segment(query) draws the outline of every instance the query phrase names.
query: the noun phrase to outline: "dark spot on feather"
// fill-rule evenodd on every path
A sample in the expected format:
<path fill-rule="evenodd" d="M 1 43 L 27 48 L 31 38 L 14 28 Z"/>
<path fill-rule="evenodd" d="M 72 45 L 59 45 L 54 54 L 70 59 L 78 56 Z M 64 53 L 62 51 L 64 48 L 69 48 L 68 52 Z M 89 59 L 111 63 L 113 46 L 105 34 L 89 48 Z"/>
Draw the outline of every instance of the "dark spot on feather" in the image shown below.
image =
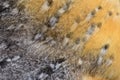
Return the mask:
<path fill-rule="evenodd" d="M 99 29 L 102 25 L 102 23 L 100 21 L 98 24 L 97 22 L 97 26 Z"/>
<path fill-rule="evenodd" d="M 113 14 L 110 10 L 108 14 L 110 15 L 108 16 L 112 16 L 112 14 Z"/>
<path fill-rule="evenodd" d="M 101 8 L 102 10 L 102 6 L 98 6 L 99 11 Z"/>
<path fill-rule="evenodd" d="M 0 66 L 1 68 L 5 68 L 8 62 L 7 63 L 6 59 L 2 59 L 4 60 L 0 61 Z"/>
<path fill-rule="evenodd" d="M 80 42 L 80 38 L 77 38 L 75 41 L 76 44 L 79 44 Z"/>
<path fill-rule="evenodd" d="M 48 6 L 51 6 L 53 2 L 53 0 L 48 0 L 48 4 L 49 2 Z"/>
<path fill-rule="evenodd" d="M 106 51 L 109 47 L 109 44 L 107 44 L 103 47 Z"/>
<path fill-rule="evenodd" d="M 96 11 L 94 9 L 91 13 L 91 15 L 95 15 L 96 13 Z"/>

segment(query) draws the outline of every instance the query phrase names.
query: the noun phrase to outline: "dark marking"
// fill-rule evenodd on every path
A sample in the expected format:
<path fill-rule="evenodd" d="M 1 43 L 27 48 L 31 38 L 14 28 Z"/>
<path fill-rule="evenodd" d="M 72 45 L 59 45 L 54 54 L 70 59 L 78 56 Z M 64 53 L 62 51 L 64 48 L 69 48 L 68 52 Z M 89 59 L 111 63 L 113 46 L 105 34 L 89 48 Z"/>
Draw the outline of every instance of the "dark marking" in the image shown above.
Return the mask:
<path fill-rule="evenodd" d="M 1 4 L 0 6 L 0 13 L 6 10 L 6 8 L 4 8 Z"/>
<path fill-rule="evenodd" d="M 97 23 L 97 27 L 100 28 L 102 26 L 102 22 L 98 22 L 100 23 Z"/>
<path fill-rule="evenodd" d="M 59 64 L 67 60 L 65 59 L 67 58 L 57 58 L 59 59 L 55 59 L 55 60 L 51 62 L 54 64 Z"/>
<path fill-rule="evenodd" d="M 75 41 L 76 44 L 79 44 L 80 42 L 80 38 L 77 38 Z"/>
<path fill-rule="evenodd" d="M 52 68 L 49 66 L 44 67 L 46 68 L 41 69 L 41 71 L 37 74 L 45 73 L 49 75 L 53 74 L 54 72 Z"/>
<path fill-rule="evenodd" d="M 61 63 L 65 61 L 67 59 L 63 58 L 58 58 L 60 59 L 56 59 L 55 62 L 57 63 Z"/>
<path fill-rule="evenodd" d="M 118 11 L 116 14 L 118 17 L 120 14 Z"/>
<path fill-rule="evenodd" d="M 78 23 L 80 23 L 80 17 L 77 17 L 75 21 Z"/>
<path fill-rule="evenodd" d="M 114 60 L 114 56 L 112 55 L 111 54 L 109 58 L 112 60 Z"/>
<path fill-rule="evenodd" d="M 107 44 L 103 47 L 106 51 L 109 47 L 109 44 Z"/>
<path fill-rule="evenodd" d="M 8 62 L 7 63 L 6 59 L 2 59 L 4 60 L 0 61 L 0 66 L 1 68 L 5 68 Z"/>
<path fill-rule="evenodd" d="M 102 10 L 102 6 L 98 6 L 99 11 L 101 8 Z"/>
<path fill-rule="evenodd" d="M 94 9 L 91 13 L 91 15 L 95 15 L 96 13 L 96 11 Z"/>
<path fill-rule="evenodd" d="M 113 14 L 110 10 L 108 14 L 110 15 L 108 16 L 112 16 L 112 14 Z"/>
<path fill-rule="evenodd" d="M 67 38 L 71 38 L 71 37 L 73 33 L 74 32 L 71 32 L 66 35 Z"/>
<path fill-rule="evenodd" d="M 48 4 L 49 2 L 48 6 L 51 6 L 53 2 L 53 0 L 48 0 Z"/>

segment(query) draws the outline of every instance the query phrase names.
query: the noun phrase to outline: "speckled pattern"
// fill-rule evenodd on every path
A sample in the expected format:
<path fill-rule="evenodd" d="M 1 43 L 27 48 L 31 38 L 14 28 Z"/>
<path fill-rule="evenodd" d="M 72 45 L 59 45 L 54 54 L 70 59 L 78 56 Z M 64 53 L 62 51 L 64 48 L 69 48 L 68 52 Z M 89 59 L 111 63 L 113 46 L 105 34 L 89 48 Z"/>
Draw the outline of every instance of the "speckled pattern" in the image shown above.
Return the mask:
<path fill-rule="evenodd" d="M 74 73 L 70 73 L 71 70 L 65 62 L 66 61 L 66 57 L 48 57 L 50 52 L 52 53 L 55 52 L 59 55 L 62 53 L 66 53 L 65 52 L 54 50 L 56 49 L 49 48 L 49 47 L 54 45 L 56 42 L 52 40 L 50 39 L 52 38 L 47 38 L 45 42 L 45 37 L 40 33 L 41 31 L 39 28 L 40 24 L 36 25 L 31 23 L 31 18 L 30 20 L 29 16 L 25 15 L 24 8 L 24 6 L 19 6 L 17 3 L 19 2 L 16 0 L 1 0 L 0 3 L 0 80 L 74 80 L 74 76 L 70 76 Z M 42 31 L 46 30 L 46 28 L 45 27 Z M 53 52 L 50 51 L 52 50 Z"/>
<path fill-rule="evenodd" d="M 120 30 L 120 4 L 119 0 L 0 0 L 0 80 L 120 80 L 120 75 L 119 77 L 120 69 L 119 71 L 120 64 L 118 63 L 120 59 L 118 54 L 120 46 L 117 42 L 120 42 L 119 32 Z"/>

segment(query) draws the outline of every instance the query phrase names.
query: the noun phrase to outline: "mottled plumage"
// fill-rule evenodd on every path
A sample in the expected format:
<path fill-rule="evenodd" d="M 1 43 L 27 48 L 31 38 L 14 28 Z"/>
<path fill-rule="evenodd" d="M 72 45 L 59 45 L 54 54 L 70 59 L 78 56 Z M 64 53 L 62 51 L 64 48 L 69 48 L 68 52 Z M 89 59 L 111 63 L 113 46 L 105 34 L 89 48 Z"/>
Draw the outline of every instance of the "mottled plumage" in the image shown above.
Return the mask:
<path fill-rule="evenodd" d="M 59 48 L 60 47 L 61 47 L 66 50 L 70 50 L 74 52 L 75 51 L 77 55 L 76 57 L 71 57 L 69 61 L 72 63 L 74 63 L 74 60 L 72 61 L 73 58 L 76 58 L 80 64 L 80 65 L 84 65 L 84 62 L 79 62 L 79 58 L 86 59 L 86 55 L 92 62 L 93 57 L 95 57 L 95 59 L 93 62 L 93 66 L 85 72 L 84 76 L 88 76 L 84 78 L 83 76 L 83 80 L 120 80 L 120 69 L 119 71 L 120 65 L 120 54 L 119 56 L 120 50 L 120 22 L 120 1 L 118 0 L 24 0 L 19 4 L 24 4 L 26 13 L 32 18 L 32 22 L 41 24 L 40 28 L 46 26 L 45 29 L 47 26 L 47 30 L 43 33 L 48 37 L 52 37 L 57 43 Z M 69 56 L 69 51 L 68 54 Z"/>

